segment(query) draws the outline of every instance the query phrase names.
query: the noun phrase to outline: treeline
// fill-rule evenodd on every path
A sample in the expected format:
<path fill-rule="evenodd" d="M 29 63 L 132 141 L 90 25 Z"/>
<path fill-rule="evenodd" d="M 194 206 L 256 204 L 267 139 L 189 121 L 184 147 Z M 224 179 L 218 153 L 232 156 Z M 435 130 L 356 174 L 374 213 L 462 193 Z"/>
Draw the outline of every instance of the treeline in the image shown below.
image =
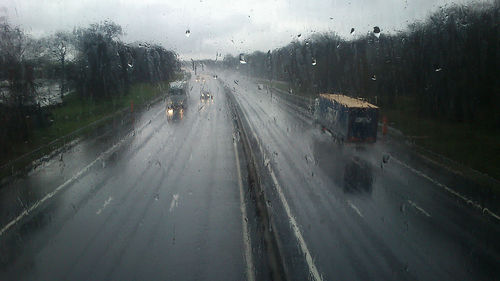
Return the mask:
<path fill-rule="evenodd" d="M 383 34 L 383 27 L 374 27 L 374 31 L 357 39 L 347 40 L 331 33 L 318 35 L 302 42 L 293 42 L 284 47 L 266 53 L 256 52 L 241 57 L 226 56 L 221 64 L 227 67 L 262 78 L 287 81 L 294 88 L 304 93 L 339 92 L 353 96 L 367 98 L 386 108 L 404 107 L 415 111 L 421 115 L 461 122 L 477 122 L 496 129 L 500 128 L 500 7 L 496 4 L 469 6 L 454 6 L 442 9 L 432 14 L 424 21 L 409 25 L 406 31 L 402 31 L 395 34 Z M 239 63 L 242 58 L 245 63 Z"/>
<path fill-rule="evenodd" d="M 75 92 L 83 99 L 98 101 L 127 93 L 131 84 L 140 82 L 154 83 L 170 79 L 180 66 L 177 54 L 159 45 L 144 43 L 127 44 L 119 40 L 123 33 L 121 26 L 111 22 L 101 22 L 82 28 L 75 28 L 73 32 L 61 32 L 39 39 L 33 38 L 19 28 L 6 23 L 0 23 L 0 128 L 0 145 L 4 146 L 10 142 L 18 140 L 26 140 L 34 127 L 47 125 L 47 109 L 42 109 L 39 102 L 42 89 L 40 81 L 57 81 L 61 97 L 68 92 Z"/>

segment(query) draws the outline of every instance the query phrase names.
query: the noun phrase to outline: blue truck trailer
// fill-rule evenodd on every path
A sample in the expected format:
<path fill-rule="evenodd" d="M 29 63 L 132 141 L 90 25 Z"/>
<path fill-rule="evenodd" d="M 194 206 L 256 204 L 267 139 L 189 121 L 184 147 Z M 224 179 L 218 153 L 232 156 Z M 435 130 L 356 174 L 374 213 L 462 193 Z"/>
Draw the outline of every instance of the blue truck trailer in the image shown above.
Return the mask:
<path fill-rule="evenodd" d="M 315 101 L 314 117 L 316 122 L 320 124 L 323 128 L 331 133 L 338 142 L 343 143 L 375 143 L 377 138 L 378 115 L 379 107 L 362 100 L 339 94 L 320 94 Z"/>

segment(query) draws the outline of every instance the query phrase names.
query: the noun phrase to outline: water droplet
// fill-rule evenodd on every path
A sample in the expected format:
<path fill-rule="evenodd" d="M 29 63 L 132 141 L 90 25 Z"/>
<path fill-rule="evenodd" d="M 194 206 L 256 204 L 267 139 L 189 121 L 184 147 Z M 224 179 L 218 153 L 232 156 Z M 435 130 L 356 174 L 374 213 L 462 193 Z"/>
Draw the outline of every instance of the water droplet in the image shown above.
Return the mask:
<path fill-rule="evenodd" d="M 239 58 L 241 64 L 245 64 L 248 62 L 246 62 L 244 54 L 241 54 L 240 53 Z"/>
<path fill-rule="evenodd" d="M 239 142 L 240 140 L 240 135 L 239 131 L 235 131 L 237 132 L 233 133 L 233 142 Z"/>
<path fill-rule="evenodd" d="M 219 77 L 217 75 L 213 75 L 213 78 L 216 79 Z"/>
<path fill-rule="evenodd" d="M 333 20 L 333 17 L 328 18 L 331 20 Z"/>
<path fill-rule="evenodd" d="M 442 68 L 439 67 L 435 69 L 435 72 L 439 72 L 442 71 Z"/>
<path fill-rule="evenodd" d="M 378 39 L 380 36 L 380 32 L 381 34 L 380 28 L 377 26 L 376 25 L 373 29 L 374 36 L 375 35 Z"/>
<path fill-rule="evenodd" d="M 382 160 L 382 161 L 384 164 L 388 163 L 388 162 L 390 158 L 390 154 L 384 154 Z"/>
<path fill-rule="evenodd" d="M 353 35 L 355 34 L 355 28 L 351 28 L 350 34 Z"/>
<path fill-rule="evenodd" d="M 154 198 L 156 201 L 159 200 L 159 194 L 155 194 L 154 197 Z"/>
<path fill-rule="evenodd" d="M 297 36 L 299 39 L 301 36 L 300 32 Z"/>
<path fill-rule="evenodd" d="M 317 63 L 316 59 L 314 58 L 312 58 L 312 64 L 314 67 Z"/>
<path fill-rule="evenodd" d="M 403 214 L 406 210 L 406 206 L 404 202 L 400 207 L 400 210 Z"/>
<path fill-rule="evenodd" d="M 376 75 L 373 75 L 371 78 L 371 80 L 376 81 L 377 80 Z"/>
<path fill-rule="evenodd" d="M 188 28 L 185 33 L 186 38 L 187 37 L 190 37 L 190 31 Z"/>

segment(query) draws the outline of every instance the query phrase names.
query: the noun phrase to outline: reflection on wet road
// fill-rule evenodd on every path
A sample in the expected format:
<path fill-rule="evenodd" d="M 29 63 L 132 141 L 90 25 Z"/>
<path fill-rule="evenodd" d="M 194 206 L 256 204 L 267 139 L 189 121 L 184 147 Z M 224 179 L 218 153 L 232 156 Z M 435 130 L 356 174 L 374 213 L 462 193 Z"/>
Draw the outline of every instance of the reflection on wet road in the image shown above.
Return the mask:
<path fill-rule="evenodd" d="M 448 194 L 442 187 L 454 181 L 441 176 L 443 184 L 433 179 L 439 172 L 420 173 L 425 167 L 404 161 L 406 152 L 393 146 L 389 138 L 370 145 L 338 145 L 315 124 L 305 110 L 298 109 L 279 95 L 273 95 L 252 80 L 233 73 L 210 74 L 206 72 L 203 79 L 192 75 L 187 108 L 170 109 L 160 102 L 129 120 L 114 123 L 94 137 L 84 140 L 17 181 L 0 189 L 0 280 L 61 279 L 124 280 L 265 280 L 271 278 L 266 269 L 265 248 L 258 224 L 259 218 L 249 191 L 246 157 L 241 147 L 241 134 L 233 128 L 236 119 L 227 102 L 231 94 L 243 113 L 244 129 L 252 147 L 271 222 L 269 228 L 276 237 L 286 277 L 295 280 L 486 280 L 499 277 L 500 227 L 498 223 Z"/>
<path fill-rule="evenodd" d="M 137 114 L 133 129 L 109 127 L 110 133 L 97 138 L 83 141 L 61 156 L 52 160 L 26 177 L 0 190 L 2 207 L 1 226 L 8 226 L 0 236 L 0 280 L 130 280 L 241 280 L 245 279 L 244 243 L 235 155 L 232 138 L 233 130 L 232 120 L 218 82 L 207 79 L 204 87 L 211 89 L 215 97 L 208 102 L 198 100 L 201 84 L 192 81 L 188 108 L 169 111 L 161 101 L 148 110 Z"/>
<path fill-rule="evenodd" d="M 468 206 L 444 189 L 430 176 L 414 172 L 425 168 L 416 163 L 406 164 L 393 156 L 404 158 L 408 151 L 400 150 L 393 146 L 390 139 L 380 139 L 377 143 L 363 146 L 336 144 L 331 137 L 314 124 L 311 117 L 306 111 L 298 109 L 279 93 L 271 94 L 251 79 L 232 73 L 219 74 L 237 100 L 248 122 L 248 129 L 256 140 L 255 150 L 261 151 L 262 167 L 272 175 L 263 179 L 282 248 L 285 267 L 292 279 L 343 280 L 484 280 L 498 277 L 500 272 L 498 265 L 500 258 L 500 224 L 493 218 Z M 454 181 L 440 175 L 443 182 Z M 439 171 L 430 171 L 430 175 L 439 175 Z"/>

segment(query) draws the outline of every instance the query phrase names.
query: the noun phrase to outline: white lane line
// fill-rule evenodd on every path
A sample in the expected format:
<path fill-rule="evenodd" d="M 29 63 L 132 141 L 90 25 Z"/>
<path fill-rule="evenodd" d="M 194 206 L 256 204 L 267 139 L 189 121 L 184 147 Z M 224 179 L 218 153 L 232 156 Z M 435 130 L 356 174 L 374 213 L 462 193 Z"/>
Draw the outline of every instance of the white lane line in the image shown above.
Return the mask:
<path fill-rule="evenodd" d="M 42 204 L 47 200 L 51 198 L 64 188 L 68 186 L 84 174 L 93 166 L 100 161 L 104 161 L 104 159 L 122 145 L 128 137 L 134 134 L 135 130 L 125 136 L 124 138 L 107 150 L 99 155 L 97 158 L 87 165 L 81 170 L 72 177 L 52 191 L 48 193 L 40 200 L 36 202 L 27 209 L 23 211 L 15 218 L 5 225 L 0 231 L 0 236 L 4 234 L 7 230 L 18 222 Z M 143 124 L 137 131 L 141 131 L 143 128 L 149 124 L 149 121 Z M 156 118 L 160 114 L 165 111 L 161 110 L 151 119 Z"/>
<path fill-rule="evenodd" d="M 241 172 L 240 168 L 239 155 L 237 147 L 235 142 L 233 142 L 234 151 L 235 151 L 236 164 L 238 180 L 240 199 L 240 207 L 242 218 L 243 236 L 244 248 L 246 264 L 246 275 L 248 281 L 255 281 L 253 262 L 251 252 L 252 246 L 251 248 L 251 243 L 250 236 L 248 228 L 248 219 L 246 211 L 246 203 L 245 205 L 243 186 Z"/>
<path fill-rule="evenodd" d="M 170 205 L 169 212 L 172 212 L 174 208 L 178 206 L 179 194 L 174 194 L 172 198 L 171 204 Z"/>
<path fill-rule="evenodd" d="M 426 211 L 422 208 L 417 205 L 417 204 L 410 200 L 408 200 L 408 203 L 415 208 L 428 217 L 431 217 L 431 215 Z"/>
<path fill-rule="evenodd" d="M 113 199 L 111 196 L 106 200 L 105 201 L 103 205 L 96 213 L 98 216 L 101 213 L 112 200 Z"/>
<path fill-rule="evenodd" d="M 290 208 L 280 185 L 277 180 L 275 175 L 270 165 L 267 165 L 268 169 L 271 175 L 271 177 L 277 190 L 280 199 L 283 205 L 288 217 L 294 233 L 299 243 L 301 250 L 305 256 L 307 264 L 309 268 L 309 271 L 313 278 L 313 280 L 322 280 L 322 277 L 316 267 L 306 243 L 303 237 L 299 228 L 298 224 L 292 214 Z"/>
<path fill-rule="evenodd" d="M 448 192 L 461 199 L 467 203 L 479 209 L 484 213 L 487 213 L 497 220 L 500 220 L 500 216 L 489 210 L 489 209 L 482 206 L 479 203 L 475 202 L 445 185 L 440 183 L 424 173 L 420 171 L 415 169 L 407 164 L 399 160 L 392 155 L 391 154 L 391 159 L 399 164 L 403 166 L 420 176 L 428 180 L 434 184 L 442 188 Z"/>
<path fill-rule="evenodd" d="M 310 275 L 313 279 L 318 281 L 323 280 L 322 277 L 314 263 L 314 261 L 311 255 L 307 245 L 301 233 L 299 226 L 291 212 L 291 210 L 286 199 L 282 189 L 271 167 L 271 165 L 267 165 L 268 170 L 275 186 L 281 202 L 284 207 L 285 211 L 287 215 L 295 236 L 302 252 L 305 256 Z M 264 159 L 269 159 L 262 148 L 262 146 L 253 129 L 250 124 L 249 128 L 254 138 L 259 146 Z"/>
<path fill-rule="evenodd" d="M 364 217 L 358 208 L 349 200 L 347 200 L 347 202 L 352 209 L 361 217 L 363 218 Z"/>

